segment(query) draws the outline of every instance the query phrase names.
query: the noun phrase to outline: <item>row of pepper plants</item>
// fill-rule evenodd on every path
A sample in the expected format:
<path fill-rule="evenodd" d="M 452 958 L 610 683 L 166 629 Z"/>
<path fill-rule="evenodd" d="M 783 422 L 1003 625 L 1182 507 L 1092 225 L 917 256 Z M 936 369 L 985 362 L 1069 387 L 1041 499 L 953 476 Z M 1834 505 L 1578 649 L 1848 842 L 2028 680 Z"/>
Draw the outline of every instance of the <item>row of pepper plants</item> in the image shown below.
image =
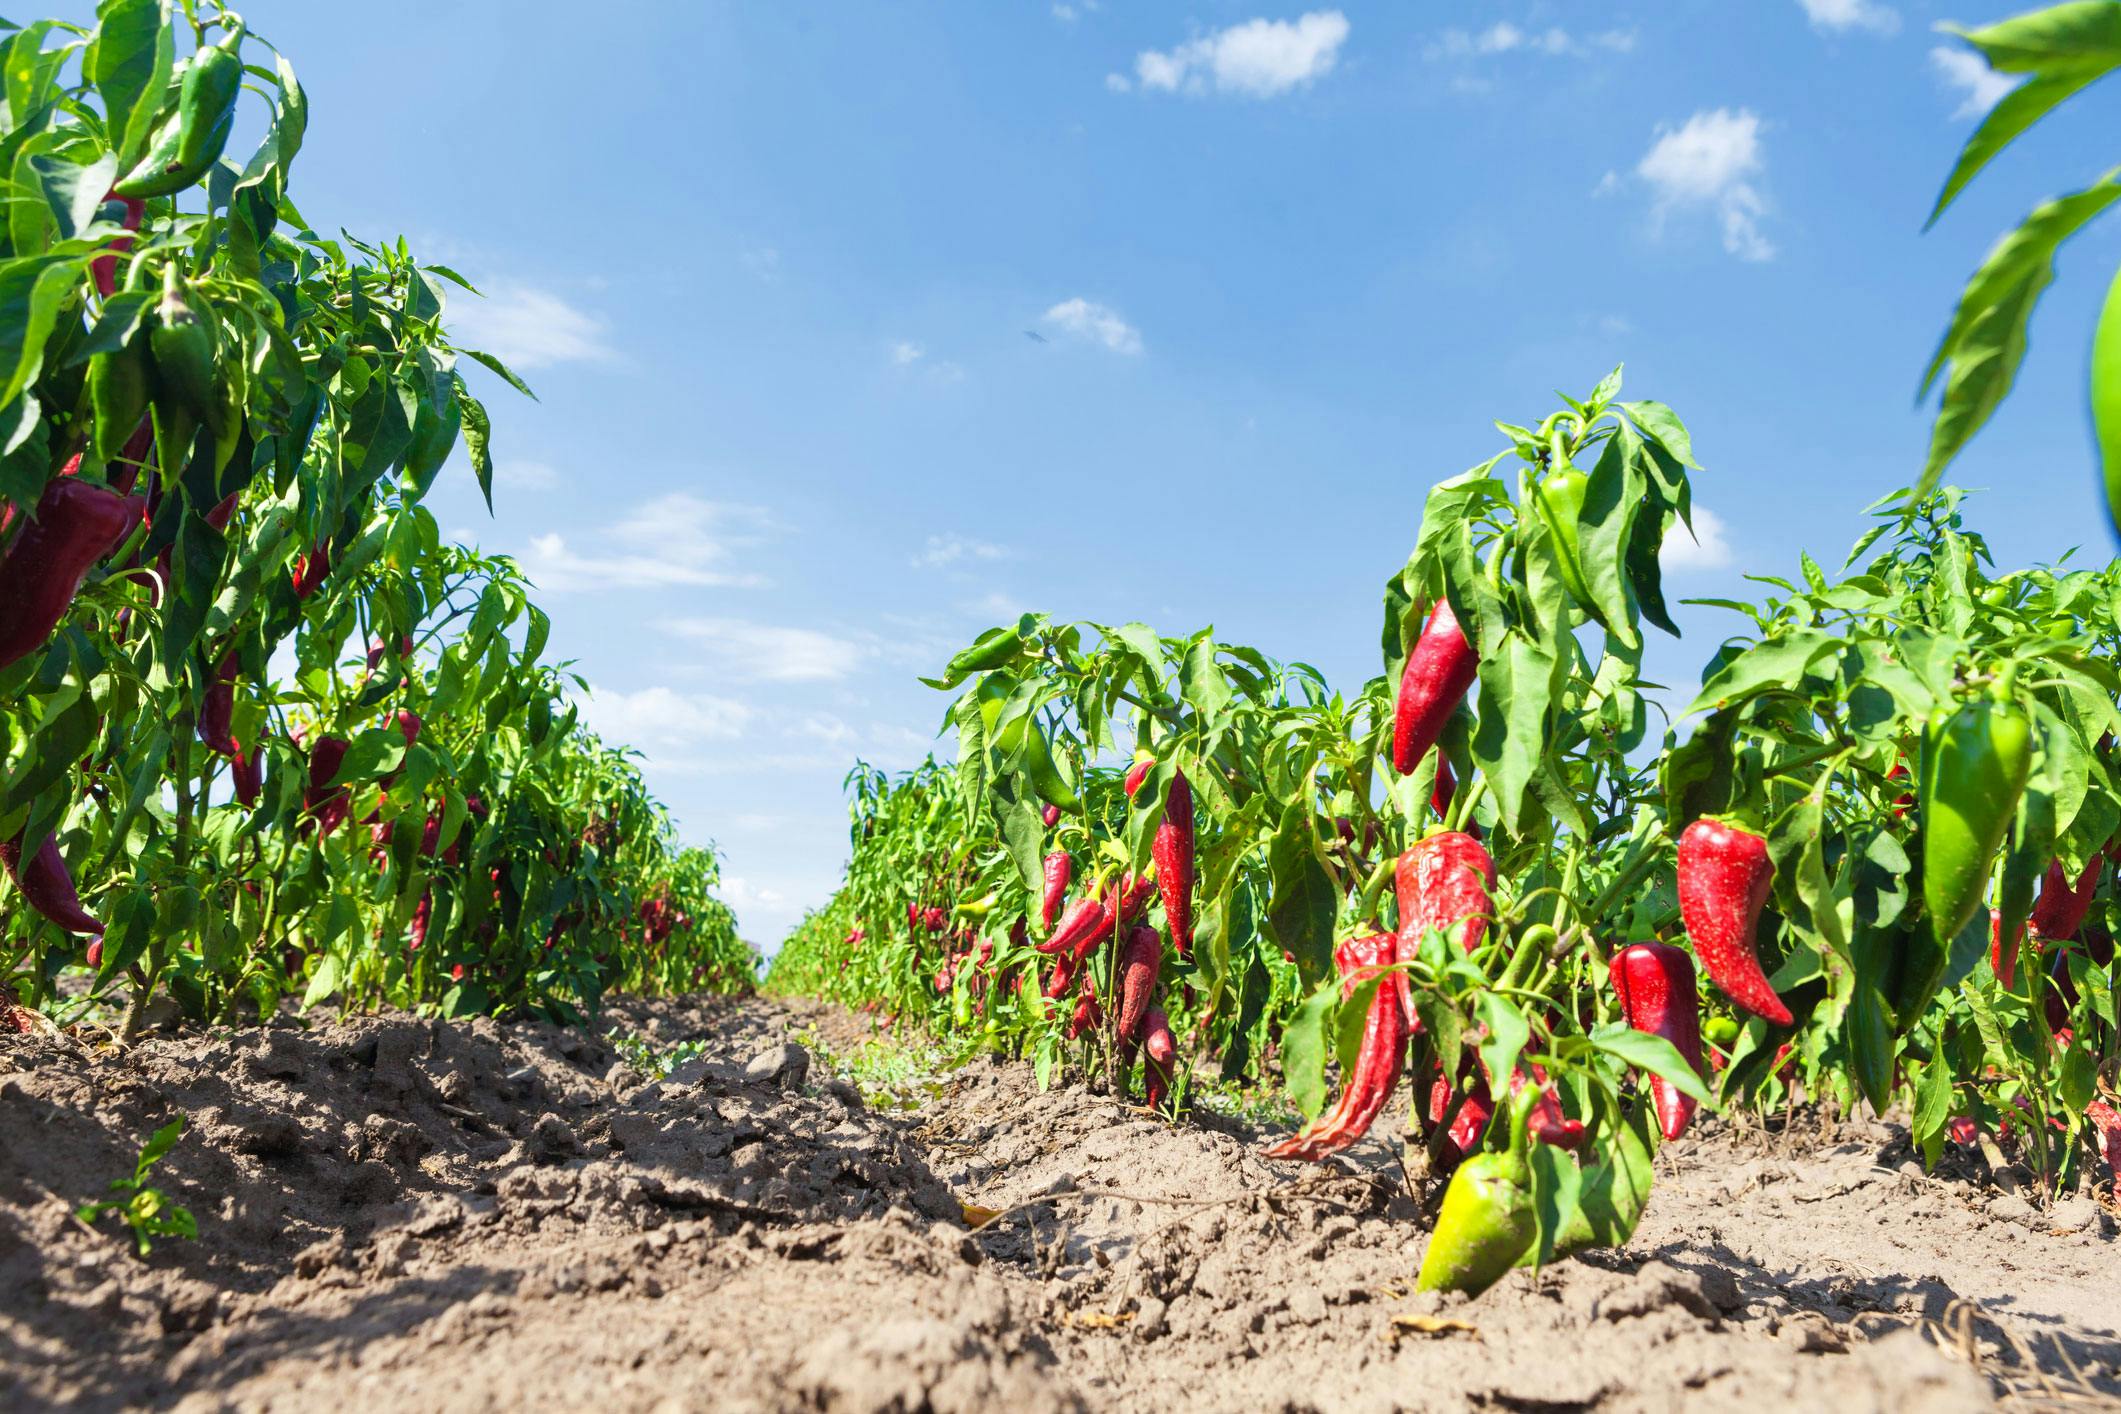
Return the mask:
<path fill-rule="evenodd" d="M 404 248 L 317 235 L 287 193 L 309 109 L 291 66 L 232 12 L 165 0 L 103 0 L 92 30 L 48 20 L 5 33 L 0 165 L 11 181 L 0 245 L 0 859 L 0 1008 L 46 1007 L 65 1017 L 122 997 L 129 1033 L 158 993 L 198 1018 L 271 1011 L 283 999 L 576 1016 L 607 991 L 747 987 L 756 962 L 719 899 L 713 852 L 684 847 L 630 759 L 587 733 L 568 698 L 582 683 L 543 657 L 550 626 L 513 563 L 445 544 L 423 501 L 460 443 L 490 501 L 489 418 L 457 366 L 466 357 L 523 387 L 497 359 L 452 345 L 442 323 L 449 269 L 416 263 Z M 247 161 L 227 147 L 239 117 L 262 130 Z"/>
<path fill-rule="evenodd" d="M 1420 1284 L 1479 1291 L 1510 1267 L 1626 1240 L 1644 1208 L 1656 1146 L 1681 1139 L 1700 1106 L 1771 1109 L 1800 1097 L 1904 1111 L 1931 1162 L 1953 1141 L 2013 1150 L 2052 1187 L 2081 1181 L 2096 1153 L 2120 1141 L 2108 847 L 2121 857 L 2121 786 L 2114 773 L 2121 569 L 1996 572 L 1955 491 L 1889 497 L 1836 579 L 1809 559 L 1759 603 L 1714 600 L 1744 623 L 1708 660 L 1696 699 L 1668 724 L 1641 670 L 1645 630 L 1674 633 L 1659 573 L 1659 549 L 1688 519 L 1696 464 L 1686 428 L 1664 404 L 1621 400 L 1619 374 L 1532 424 L 1504 424 L 1501 452 L 1429 491 L 1411 559 L 1385 586 L 1381 675 L 1347 698 L 1311 670 L 1213 639 L 1028 617 L 980 636 L 932 685 L 955 691 L 956 760 L 895 779 L 856 771 L 853 852 L 844 888 L 784 944 L 768 987 L 829 997 L 1036 1059 L 1043 1080 L 1071 1063 L 1098 1084 L 1176 1111 L 1197 1076 L 1280 1082 L 1309 1122 L 1265 1151 L 1288 1162 L 1320 1161 L 1363 1137 L 1406 1076 L 1416 1170 L 1448 1177 Z"/>

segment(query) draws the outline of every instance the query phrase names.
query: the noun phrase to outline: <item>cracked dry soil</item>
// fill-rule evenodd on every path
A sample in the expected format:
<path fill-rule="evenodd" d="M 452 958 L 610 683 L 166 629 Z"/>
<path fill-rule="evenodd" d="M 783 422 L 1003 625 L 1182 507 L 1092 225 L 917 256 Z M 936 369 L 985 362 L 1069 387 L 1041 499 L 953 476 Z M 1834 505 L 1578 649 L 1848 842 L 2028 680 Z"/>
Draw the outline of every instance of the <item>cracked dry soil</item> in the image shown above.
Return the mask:
<path fill-rule="evenodd" d="M 1477 1302 L 1409 1294 L 1426 1233 L 1389 1146 L 1374 1137 L 1331 1166 L 1268 1165 L 1245 1125 L 1206 1114 L 1178 1128 L 1076 1087 L 1038 1094 L 1026 1066 L 983 1061 L 951 1075 L 917 1111 L 880 1111 L 788 1041 L 799 1030 L 850 1050 L 867 1024 L 835 1009 L 764 999 L 699 999 L 615 1006 L 606 1024 L 705 1051 L 653 1083 L 621 1063 L 607 1042 L 556 1027 L 385 1017 L 153 1039 L 124 1054 L 53 1033 L 0 1039 L 0 1409 L 233 1409 L 962 1410 L 1819 1409 L 2121 1408 L 2121 1270 L 2114 1213 L 2081 1196 L 2042 1210 L 1971 1175 L 1923 1176 L 1896 1127 L 1855 1122 L 1778 1135 L 1711 1123 L 1665 1152 L 1648 1217 L 1628 1249 L 1509 1278 Z M 90 1231 L 70 1215 L 131 1167 L 143 1139 L 181 1112 L 190 1128 L 152 1180 L 197 1216 L 200 1236 L 136 1257 L 113 1219 Z M 964 1227 L 964 1203 L 1008 1212 L 977 1233 Z"/>

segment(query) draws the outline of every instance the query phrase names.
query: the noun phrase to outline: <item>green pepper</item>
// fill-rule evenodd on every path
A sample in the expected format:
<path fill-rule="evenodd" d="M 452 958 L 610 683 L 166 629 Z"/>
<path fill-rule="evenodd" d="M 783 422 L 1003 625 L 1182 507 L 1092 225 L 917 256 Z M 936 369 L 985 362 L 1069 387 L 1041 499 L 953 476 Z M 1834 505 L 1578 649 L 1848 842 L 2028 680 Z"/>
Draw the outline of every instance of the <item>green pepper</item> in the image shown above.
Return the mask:
<path fill-rule="evenodd" d="M 1920 790 L 1924 899 L 1930 923 L 1926 939 L 1918 931 L 1901 970 L 1897 1014 L 1910 1023 L 1925 1010 L 1947 974 L 1953 941 L 1981 906 L 1991 868 L 2027 782 L 2032 760 L 2032 728 L 2026 713 L 2013 702 L 1998 698 L 1938 707 L 1930 716 L 1925 732 Z"/>
<path fill-rule="evenodd" d="M 1460 1290 L 1477 1296 L 1510 1270 L 1538 1241 L 1538 1223 L 1527 1144 L 1528 1114 L 1545 1093 L 1539 1086 L 1527 1084 L 1511 1104 L 1508 1149 L 1481 1153 L 1463 1163 L 1452 1177 L 1417 1277 L 1417 1291 Z"/>
<path fill-rule="evenodd" d="M 87 378 L 91 405 L 94 446 L 97 457 L 107 462 L 116 457 L 138 428 L 148 409 L 151 390 L 151 374 L 146 340 L 136 338 L 122 348 L 95 355 L 89 362 Z"/>
<path fill-rule="evenodd" d="M 1542 521 L 1549 532 L 1557 563 L 1558 573 L 1567 592 L 1595 619 L 1603 622 L 1591 594 L 1584 568 L 1580 546 L 1579 522 L 1588 487 L 1588 476 L 1571 466 L 1564 464 L 1535 484 L 1534 493 Z"/>
<path fill-rule="evenodd" d="M 2106 297 L 2095 332 L 2089 367 L 2089 397 L 2094 431 L 2101 464 L 2104 491 L 2112 524 L 2121 534 L 2121 271 L 2117 271 Z"/>
<path fill-rule="evenodd" d="M 155 131 L 146 154 L 112 189 L 114 195 L 138 199 L 168 195 L 196 184 L 220 158 L 231 132 L 244 71 L 239 52 L 244 30 L 238 20 L 216 45 L 200 47 L 182 76 L 176 107 Z"/>

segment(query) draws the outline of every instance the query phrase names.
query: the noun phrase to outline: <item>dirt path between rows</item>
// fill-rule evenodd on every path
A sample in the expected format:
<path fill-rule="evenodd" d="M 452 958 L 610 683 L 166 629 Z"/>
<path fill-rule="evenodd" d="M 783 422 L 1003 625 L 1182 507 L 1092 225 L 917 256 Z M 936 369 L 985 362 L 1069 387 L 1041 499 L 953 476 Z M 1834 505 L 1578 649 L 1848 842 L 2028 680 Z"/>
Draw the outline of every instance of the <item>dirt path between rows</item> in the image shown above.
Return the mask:
<path fill-rule="evenodd" d="M 2121 1408 L 2121 1261 L 2114 1214 L 2081 1197 L 2045 1211 L 1968 1180 L 1923 1177 L 1897 1131 L 1877 1124 L 1782 1138 L 1717 1126 L 1666 1151 L 1648 1219 L 1628 1250 L 1511 1278 L 1477 1302 L 1408 1294 L 1425 1235 L 1388 1147 L 1369 1141 L 1337 1166 L 1266 1165 L 1247 1127 L 1212 1115 L 1177 1129 L 1077 1088 L 1038 1094 L 1025 1067 L 981 1062 L 944 1079 L 916 1110 L 878 1109 L 811 1055 L 850 1054 L 866 1028 L 845 1013 L 762 999 L 621 1006 L 608 1024 L 699 1053 L 652 1082 L 601 1040 L 551 1027 L 384 1018 L 149 1040 L 128 1054 L 57 1034 L 0 1040 L 0 1408 L 785 1410 L 1826 1408 L 1899 1414 L 1990 1407 Z M 145 1136 L 181 1112 L 191 1125 L 153 1181 L 197 1216 L 200 1236 L 136 1257 L 112 1219 L 91 1232 L 70 1214 L 130 1167 Z M 963 1226 L 964 1204 L 1013 1211 L 976 1234 Z"/>

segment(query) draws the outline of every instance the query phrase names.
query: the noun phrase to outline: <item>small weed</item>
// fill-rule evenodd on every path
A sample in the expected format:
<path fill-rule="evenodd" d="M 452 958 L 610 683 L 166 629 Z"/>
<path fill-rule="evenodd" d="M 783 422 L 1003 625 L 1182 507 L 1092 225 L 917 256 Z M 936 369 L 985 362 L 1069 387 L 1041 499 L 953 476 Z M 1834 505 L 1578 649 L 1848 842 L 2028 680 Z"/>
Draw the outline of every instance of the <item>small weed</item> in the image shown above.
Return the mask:
<path fill-rule="evenodd" d="M 637 1072 L 659 1079 L 667 1076 L 678 1066 L 705 1053 L 708 1044 L 703 1040 L 695 1039 L 660 1047 L 650 1039 L 640 1034 L 613 1031 L 608 1037 L 622 1061 Z"/>
<path fill-rule="evenodd" d="M 197 1238 L 196 1220 L 188 1210 L 170 1200 L 169 1196 L 146 1182 L 150 1169 L 175 1144 L 185 1128 L 185 1119 L 181 1116 L 159 1130 L 142 1147 L 133 1176 L 112 1181 L 109 1187 L 127 1197 L 86 1204 L 76 1211 L 77 1220 L 90 1226 L 107 1213 L 116 1212 L 135 1234 L 139 1255 L 145 1257 L 151 1250 L 153 1237 Z"/>

